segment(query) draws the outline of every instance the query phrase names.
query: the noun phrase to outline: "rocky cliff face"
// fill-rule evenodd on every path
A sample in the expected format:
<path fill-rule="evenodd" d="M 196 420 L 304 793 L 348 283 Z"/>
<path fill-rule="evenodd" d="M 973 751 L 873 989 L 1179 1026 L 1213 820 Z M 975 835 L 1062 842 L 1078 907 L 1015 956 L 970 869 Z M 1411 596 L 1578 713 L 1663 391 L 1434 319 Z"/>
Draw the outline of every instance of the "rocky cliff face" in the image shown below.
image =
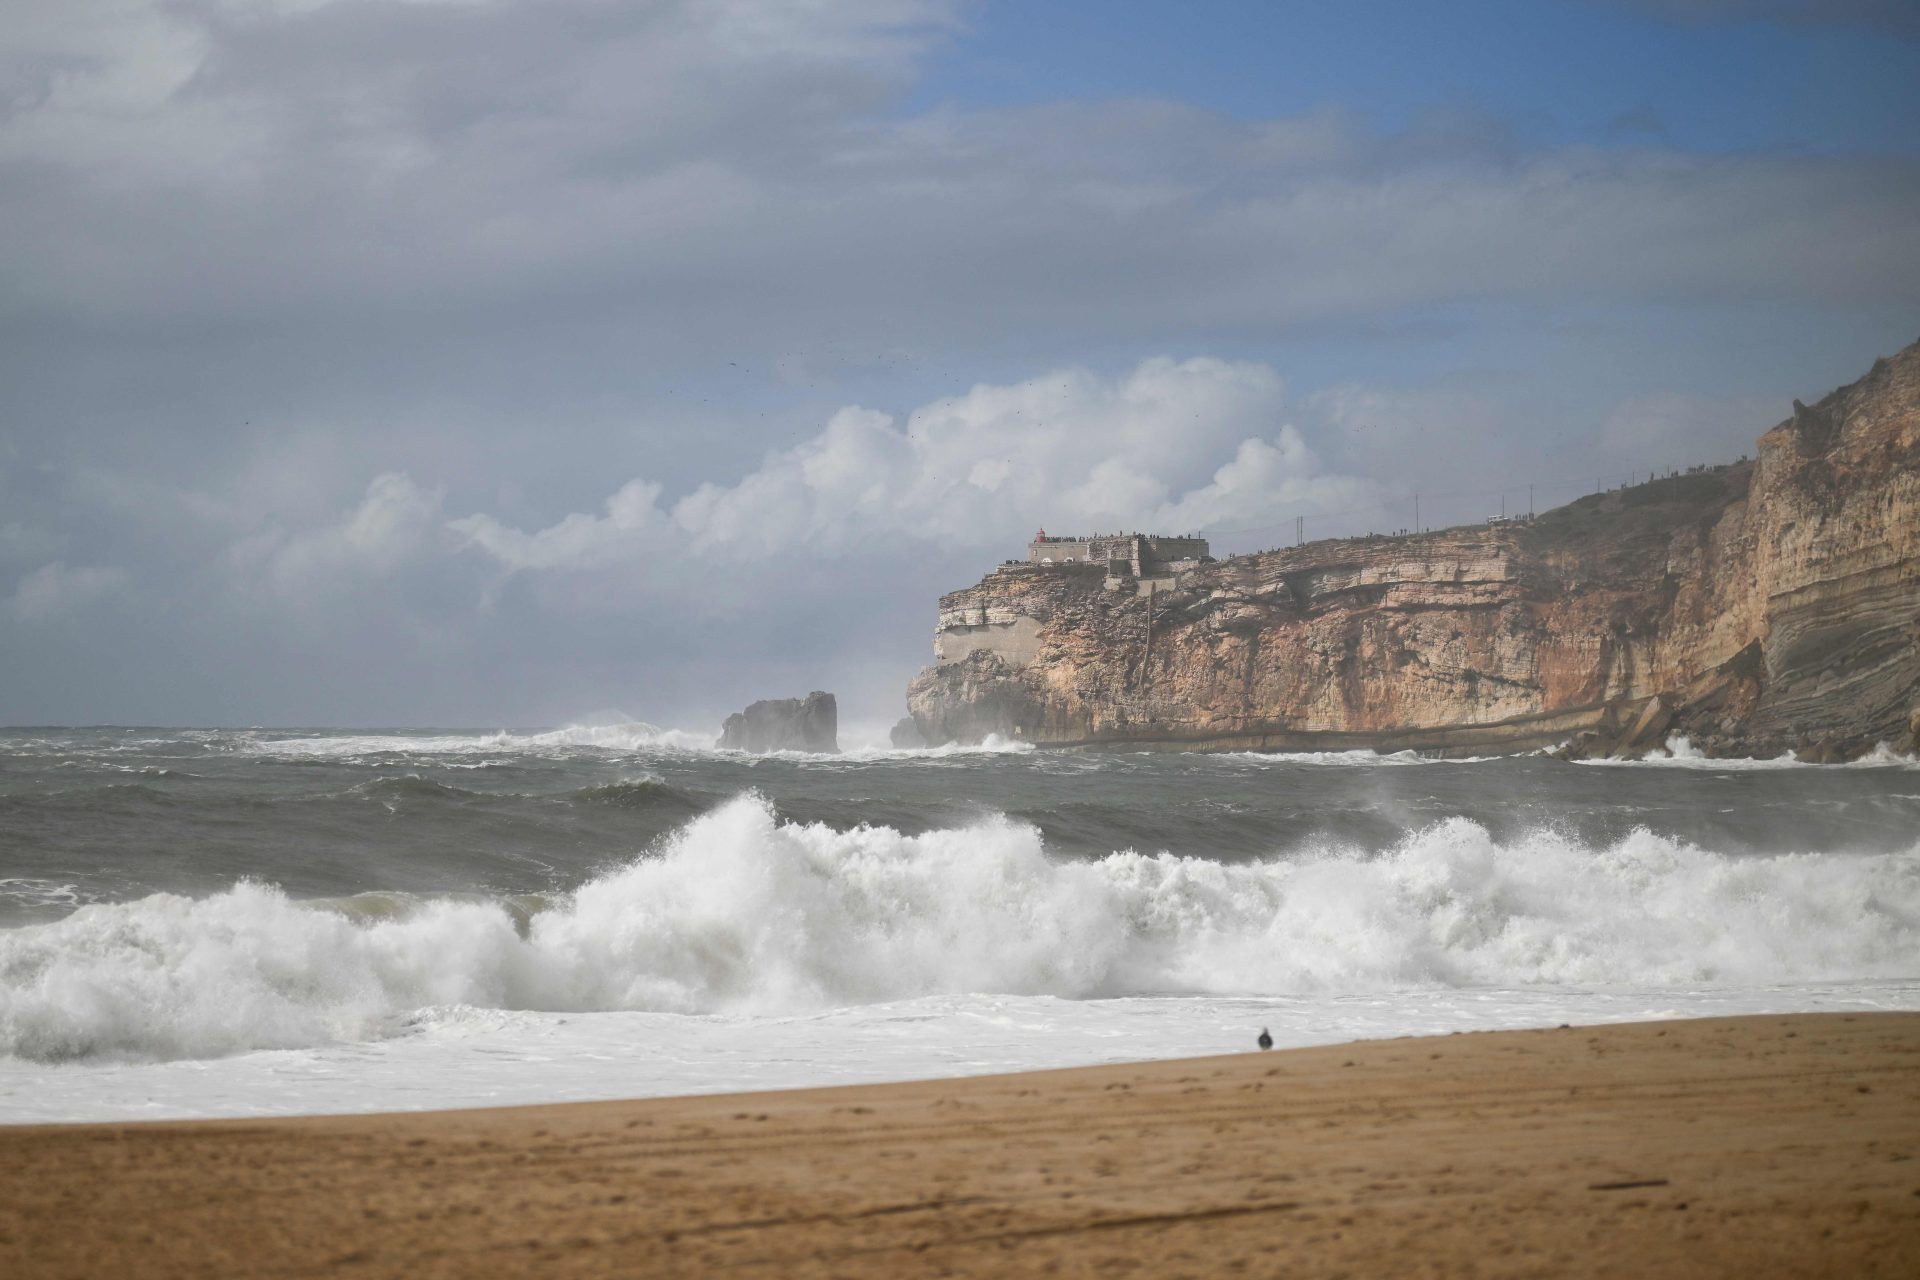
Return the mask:
<path fill-rule="evenodd" d="M 787 750 L 817 753 L 837 753 L 837 700 L 831 692 L 815 691 L 802 698 L 758 701 L 725 719 L 716 747 L 758 753 Z"/>
<path fill-rule="evenodd" d="M 1587 497 L 1527 523 L 1323 542 L 1204 564 L 1161 583 L 1112 582 L 1094 567 L 1008 565 L 942 600 L 935 662 L 910 684 L 908 710 L 927 742 L 976 740 L 990 733 L 1058 746 L 1119 745 L 1269 749 L 1408 748 L 1468 752 L 1526 749 L 1565 742 L 1576 752 L 1633 754 L 1681 733 L 1710 753 L 1850 757 L 1883 743 L 1912 752 L 1920 731 L 1920 343 L 1761 436 L 1755 460 Z"/>

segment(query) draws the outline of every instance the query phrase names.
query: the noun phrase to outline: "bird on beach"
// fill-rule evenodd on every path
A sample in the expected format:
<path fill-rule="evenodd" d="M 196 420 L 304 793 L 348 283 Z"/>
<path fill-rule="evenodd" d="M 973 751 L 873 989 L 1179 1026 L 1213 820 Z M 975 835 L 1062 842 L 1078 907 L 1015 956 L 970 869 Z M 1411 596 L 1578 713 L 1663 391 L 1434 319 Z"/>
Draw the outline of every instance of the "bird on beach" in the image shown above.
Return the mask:
<path fill-rule="evenodd" d="M 1257 1040 L 1258 1047 L 1264 1051 L 1272 1048 L 1274 1042 L 1268 1030 L 1264 1026 Z"/>

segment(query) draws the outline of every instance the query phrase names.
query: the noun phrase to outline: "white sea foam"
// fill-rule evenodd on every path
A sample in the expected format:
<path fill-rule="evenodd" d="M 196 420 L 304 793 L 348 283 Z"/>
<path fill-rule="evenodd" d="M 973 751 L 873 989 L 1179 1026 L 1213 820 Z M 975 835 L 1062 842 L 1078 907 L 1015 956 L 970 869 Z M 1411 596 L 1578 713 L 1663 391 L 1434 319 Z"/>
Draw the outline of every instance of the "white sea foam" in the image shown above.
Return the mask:
<path fill-rule="evenodd" d="M 414 755 L 466 755 L 505 752 L 539 754 L 586 750 L 622 753 L 653 750 L 700 751 L 711 749 L 712 738 L 638 721 L 570 725 L 544 732 L 453 735 L 397 734 L 330 734 L 318 736 L 256 739 L 251 748 L 263 754 L 281 757 L 355 758 L 387 754 Z"/>
<path fill-rule="evenodd" d="M 999 995 L 936 996 L 793 1015 L 683 1015 L 633 1012 L 559 1013 L 437 1006 L 407 1018 L 406 1032 L 383 1040 L 238 1054 L 222 1060 L 69 1063 L 57 1068 L 0 1056 L 0 1124 L 421 1110 L 834 1085 L 1092 1065 L 1248 1050 L 1258 1027 L 1267 1027 L 1279 1048 L 1459 1031 L 1818 1011 L 1850 1013 L 1920 1008 L 1920 982 L 1883 982 L 1651 988 L 1526 987 L 1287 997 L 1206 997 L 1085 1000 Z"/>
<path fill-rule="evenodd" d="M 1330 848 L 1245 865 L 1127 851 L 1084 862 L 1050 858 L 1034 828 L 1002 818 L 908 837 L 884 826 L 844 831 L 778 822 L 766 801 L 745 795 L 685 825 L 656 852 L 587 883 L 519 931 L 506 906 L 474 901 L 426 903 L 402 918 L 355 921 L 251 883 L 200 900 L 161 894 L 132 903 L 84 906 L 60 922 L 0 932 L 0 1052 L 40 1060 L 206 1057 L 253 1048 L 304 1046 L 393 1035 L 422 1007 L 775 1015 L 968 992 L 1082 998 L 1164 993 L 1224 997 L 1579 985 L 1751 984 L 1908 978 L 1920 973 L 1920 846 L 1898 854 L 1816 853 L 1735 859 L 1643 831 L 1597 849 L 1547 830 L 1502 843 L 1465 818 L 1427 826 L 1378 856 Z"/>
<path fill-rule="evenodd" d="M 896 748 L 862 744 L 834 754 L 787 751 L 752 753 L 716 748 L 714 736 L 658 726 L 640 720 L 572 725 L 545 732 L 454 735 L 333 734 L 303 737 L 256 738 L 249 746 L 260 754 L 283 758 L 322 758 L 357 760 L 375 756 L 565 755 L 578 752 L 637 753 L 665 751 L 690 754 L 817 761 L 866 762 L 1032 753 L 1032 744 L 991 735 L 981 742 L 925 748 Z"/>
<path fill-rule="evenodd" d="M 79 888 L 75 883 L 40 877 L 0 877 L 0 900 L 9 900 L 34 908 L 71 908 L 79 905 L 82 900 Z"/>
<path fill-rule="evenodd" d="M 1920 769 L 1920 758 L 1900 754 L 1883 742 L 1856 760 L 1838 764 L 1816 764 L 1802 761 L 1790 753 L 1768 758 L 1710 757 L 1695 748 L 1688 737 L 1676 735 L 1668 738 L 1663 749 L 1652 750 L 1642 759 L 1598 758 L 1578 761 L 1586 765 L 1606 767 L 1675 767 L 1721 772 L 1786 769 L 1856 769 L 1897 768 Z"/>
<path fill-rule="evenodd" d="M 806 753 L 787 751 L 768 753 L 776 757 L 821 761 L 843 761 L 857 763 L 927 759 L 931 760 L 986 755 L 1028 755 L 1036 751 L 1032 743 L 990 734 L 978 743 L 949 743 L 934 747 L 907 748 L 873 745 L 852 745 L 835 754 Z"/>
<path fill-rule="evenodd" d="M 1228 762 L 1264 765 L 1293 764 L 1328 766 L 1396 767 L 1446 763 L 1455 764 L 1477 763 L 1485 757 L 1448 757 L 1421 754 L 1412 750 L 1393 752 L 1377 752 L 1367 748 L 1339 751 L 1299 752 L 1260 752 L 1238 751 L 1213 754 L 1207 758 Z"/>

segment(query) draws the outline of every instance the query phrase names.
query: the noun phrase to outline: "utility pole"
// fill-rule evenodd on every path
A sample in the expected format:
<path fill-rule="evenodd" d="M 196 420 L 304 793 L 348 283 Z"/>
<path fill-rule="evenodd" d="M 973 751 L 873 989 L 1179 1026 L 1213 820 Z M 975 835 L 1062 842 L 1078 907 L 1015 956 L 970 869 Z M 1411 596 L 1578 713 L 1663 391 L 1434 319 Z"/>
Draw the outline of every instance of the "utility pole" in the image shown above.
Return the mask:
<path fill-rule="evenodd" d="M 1304 544 L 1304 516 L 1296 516 L 1296 546 L 1300 546 Z"/>
<path fill-rule="evenodd" d="M 1531 521 L 1535 515 L 1534 492 L 1534 485 L 1530 482 L 1528 486 L 1529 502 L 1529 520 Z"/>
<path fill-rule="evenodd" d="M 1420 535 L 1421 531 L 1420 517 L 1419 496 L 1416 490 L 1414 497 L 1414 513 L 1415 517 L 1413 531 L 1416 537 Z"/>
<path fill-rule="evenodd" d="M 1146 608 L 1146 624 L 1145 647 L 1142 666 L 1142 687 L 1151 683 L 1151 674 L 1155 584 L 1151 579 L 1147 581 Z"/>

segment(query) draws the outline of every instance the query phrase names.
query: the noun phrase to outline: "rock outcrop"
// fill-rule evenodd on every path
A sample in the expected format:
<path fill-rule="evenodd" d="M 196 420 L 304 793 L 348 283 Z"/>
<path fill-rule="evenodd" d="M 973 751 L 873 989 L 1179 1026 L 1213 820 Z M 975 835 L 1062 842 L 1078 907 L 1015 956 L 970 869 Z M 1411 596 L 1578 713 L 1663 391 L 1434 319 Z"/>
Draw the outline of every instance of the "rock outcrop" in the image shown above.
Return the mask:
<path fill-rule="evenodd" d="M 832 693 L 815 691 L 802 698 L 757 701 L 743 711 L 727 717 L 716 747 L 758 753 L 787 750 L 816 753 L 837 753 L 837 701 Z"/>
<path fill-rule="evenodd" d="M 931 744 L 998 734 L 1040 744 L 1291 750 L 1360 747 L 1484 753 L 1565 744 L 1572 753 L 1638 754 L 1682 734 L 1707 753 L 1849 759 L 1881 743 L 1913 752 L 1920 729 L 1920 343 L 1762 435 L 1756 458 L 1589 496 L 1531 521 L 1324 542 L 1202 564 L 1155 583 L 1111 578 L 1094 566 L 1005 564 L 973 587 L 942 597 L 935 662 L 910 684 L 907 704 L 920 734 Z"/>

